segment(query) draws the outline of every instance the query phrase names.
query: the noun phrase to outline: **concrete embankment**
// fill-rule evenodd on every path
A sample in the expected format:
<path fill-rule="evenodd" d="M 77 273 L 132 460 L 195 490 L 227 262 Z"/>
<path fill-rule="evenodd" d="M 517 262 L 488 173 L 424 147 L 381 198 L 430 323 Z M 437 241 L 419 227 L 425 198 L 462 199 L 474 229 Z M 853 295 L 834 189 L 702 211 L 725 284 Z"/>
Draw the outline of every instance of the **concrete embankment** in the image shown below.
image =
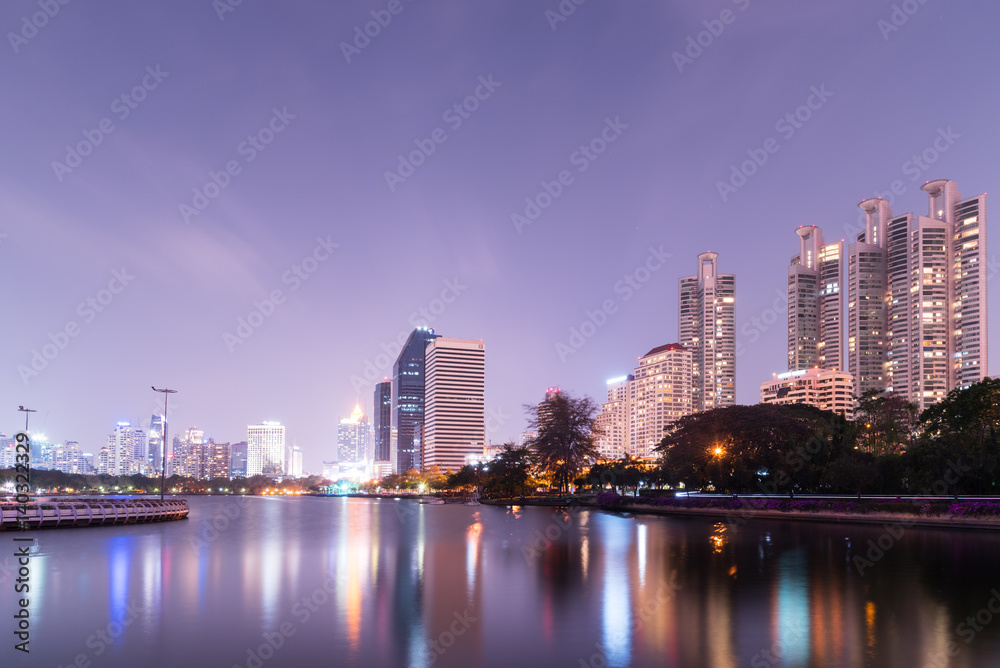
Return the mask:
<path fill-rule="evenodd" d="M 754 520 L 802 521 L 847 524 L 872 524 L 876 525 L 897 524 L 907 527 L 961 529 L 1000 530 L 1000 517 L 960 517 L 948 515 L 920 515 L 900 513 L 871 513 L 861 514 L 824 512 L 709 508 L 688 508 L 673 506 L 657 506 L 638 503 L 612 508 L 602 507 L 592 498 L 552 499 L 529 499 L 482 500 L 484 504 L 507 506 L 536 506 L 581 507 L 618 513 L 645 514 L 678 517 L 697 517 L 722 521 L 738 525 Z"/>
<path fill-rule="evenodd" d="M 0 531 L 9 530 L 103 526 L 179 520 L 187 518 L 190 510 L 187 500 L 181 499 L 90 499 L 70 499 L 36 502 L 31 502 L 23 506 L 14 502 L 0 502 Z"/>

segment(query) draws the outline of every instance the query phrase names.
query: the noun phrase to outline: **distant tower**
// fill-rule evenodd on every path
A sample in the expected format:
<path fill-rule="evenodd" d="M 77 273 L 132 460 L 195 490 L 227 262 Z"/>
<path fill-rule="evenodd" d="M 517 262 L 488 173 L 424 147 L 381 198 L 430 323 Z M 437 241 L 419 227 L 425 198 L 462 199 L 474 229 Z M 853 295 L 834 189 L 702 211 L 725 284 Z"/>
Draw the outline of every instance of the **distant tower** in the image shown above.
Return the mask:
<path fill-rule="evenodd" d="M 886 231 L 892 214 L 887 200 L 876 198 L 865 200 L 859 205 L 865 212 L 865 230 L 859 234 L 856 242 L 848 245 L 848 370 L 854 375 L 856 391 L 859 395 L 870 389 L 884 390 L 887 384 L 888 323 L 887 314 Z"/>
<path fill-rule="evenodd" d="M 391 459 L 395 464 L 394 472 L 401 473 L 411 469 L 419 469 L 421 465 L 419 454 L 414 448 L 414 435 L 419 435 L 421 426 L 424 421 L 425 397 L 425 359 L 427 343 L 438 337 L 431 328 L 419 327 L 411 333 L 403 347 L 393 367 L 393 377 L 391 383 L 392 400 L 391 427 L 396 433 L 396 449 L 391 454 Z"/>
<path fill-rule="evenodd" d="M 374 458 L 375 462 L 391 462 L 391 439 L 392 427 L 391 423 L 392 411 L 392 384 L 389 379 L 385 379 L 375 385 L 373 401 L 373 426 Z"/>
<path fill-rule="evenodd" d="M 825 245 L 820 227 L 810 225 L 799 227 L 796 231 L 800 239 L 800 253 L 792 258 L 788 271 L 788 371 L 816 368 L 844 371 L 843 344 L 843 241 Z"/>
<path fill-rule="evenodd" d="M 735 276 L 730 274 L 718 275 L 717 253 L 708 252 L 698 255 L 698 274 L 679 280 L 679 343 L 693 354 L 693 407 L 696 412 L 735 405 Z"/>
<path fill-rule="evenodd" d="M 358 401 L 349 418 L 340 419 L 338 426 L 338 460 L 341 464 L 350 463 L 355 464 L 364 462 L 366 455 L 366 446 L 368 438 L 368 421 Z"/>
<path fill-rule="evenodd" d="M 860 204 L 866 215 L 866 228 L 849 250 L 848 345 L 850 364 L 859 395 L 870 389 L 889 390 L 914 403 L 921 410 L 941 401 L 951 390 L 965 388 L 985 378 L 987 371 L 987 301 L 986 194 L 962 199 L 954 182 L 942 179 L 928 182 L 921 188 L 928 194 L 928 217 L 909 213 L 894 217 L 886 200 L 868 199 Z"/>
<path fill-rule="evenodd" d="M 485 452 L 485 348 L 482 340 L 450 338 L 436 338 L 427 343 L 426 364 L 426 409 L 422 444 L 425 457 L 423 470 L 437 465 L 441 470 L 457 471 L 469 462 L 470 456 L 483 456 Z"/>
<path fill-rule="evenodd" d="M 285 455 L 285 427 L 278 422 L 264 422 L 258 425 L 248 425 L 247 454 L 247 477 L 262 475 L 278 476 L 283 474 Z"/>

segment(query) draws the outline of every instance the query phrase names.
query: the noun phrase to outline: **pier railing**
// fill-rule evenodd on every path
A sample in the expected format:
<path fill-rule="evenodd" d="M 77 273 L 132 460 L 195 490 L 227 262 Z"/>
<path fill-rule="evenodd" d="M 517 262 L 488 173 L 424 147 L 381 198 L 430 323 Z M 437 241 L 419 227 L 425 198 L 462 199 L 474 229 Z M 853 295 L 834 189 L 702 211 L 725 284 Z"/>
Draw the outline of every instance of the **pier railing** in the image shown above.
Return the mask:
<path fill-rule="evenodd" d="M 21 512 L 22 506 L 12 501 L 0 501 L 0 530 L 17 530 L 25 525 L 28 529 L 116 525 L 165 521 L 185 519 L 189 513 L 188 501 L 181 499 L 169 499 L 161 501 L 157 499 L 74 499 L 34 502 L 27 504 L 26 513 Z"/>

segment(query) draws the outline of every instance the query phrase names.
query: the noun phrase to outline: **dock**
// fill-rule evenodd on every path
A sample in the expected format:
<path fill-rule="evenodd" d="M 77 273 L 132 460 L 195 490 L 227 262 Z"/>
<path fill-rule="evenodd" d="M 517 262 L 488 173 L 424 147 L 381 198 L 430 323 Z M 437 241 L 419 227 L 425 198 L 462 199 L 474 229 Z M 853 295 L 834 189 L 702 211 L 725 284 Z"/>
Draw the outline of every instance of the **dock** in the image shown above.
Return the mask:
<path fill-rule="evenodd" d="M 20 512 L 21 506 L 13 501 L 0 501 L 0 531 L 22 530 L 22 526 L 28 529 L 104 526 L 145 523 L 186 519 L 190 511 L 188 502 L 183 499 L 82 499 L 76 499 L 33 502 L 27 504 L 25 515 Z"/>

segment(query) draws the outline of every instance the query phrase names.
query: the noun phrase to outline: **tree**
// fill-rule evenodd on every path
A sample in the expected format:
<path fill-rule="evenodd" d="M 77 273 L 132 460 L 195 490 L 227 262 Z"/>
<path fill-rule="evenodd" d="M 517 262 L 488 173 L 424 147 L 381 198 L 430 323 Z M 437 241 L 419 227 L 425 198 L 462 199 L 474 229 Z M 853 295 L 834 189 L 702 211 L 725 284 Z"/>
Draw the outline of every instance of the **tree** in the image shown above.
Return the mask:
<path fill-rule="evenodd" d="M 926 409 L 920 416 L 922 436 L 920 453 L 935 464 L 925 461 L 921 469 L 940 471 L 959 465 L 947 460 L 968 460 L 971 470 L 962 472 L 962 480 L 956 482 L 956 488 L 975 489 L 980 493 L 997 493 L 996 483 L 1000 473 L 1000 378 L 987 378 L 967 388 L 952 390 L 943 401 Z"/>
<path fill-rule="evenodd" d="M 508 443 L 503 445 L 497 458 L 491 461 L 485 466 L 486 474 L 484 485 L 484 490 L 489 496 L 508 497 L 519 495 L 524 495 L 531 471 L 535 463 L 535 454 L 528 446 L 518 446 L 512 443 Z"/>
<path fill-rule="evenodd" d="M 813 488 L 818 487 L 823 468 L 845 450 L 846 422 L 842 416 L 805 405 L 758 404 L 753 406 L 730 406 L 683 417 L 655 449 L 662 454 L 662 477 L 668 484 L 699 488 L 710 486 L 727 491 L 763 491 L 770 494 L 791 493 L 797 488 Z"/>
<path fill-rule="evenodd" d="M 556 392 L 537 405 L 524 405 L 528 418 L 528 427 L 538 435 L 528 445 L 535 452 L 539 467 L 552 474 L 561 491 L 568 491 L 570 483 L 585 466 L 597 458 L 596 437 L 600 432 L 593 422 L 599 408 L 590 397 L 574 398 L 562 392 Z"/>
<path fill-rule="evenodd" d="M 859 449 L 877 456 L 898 453 L 905 450 L 911 443 L 917 422 L 917 406 L 897 394 L 884 393 L 876 389 L 865 391 L 858 400 L 858 409 L 855 415 Z"/>

